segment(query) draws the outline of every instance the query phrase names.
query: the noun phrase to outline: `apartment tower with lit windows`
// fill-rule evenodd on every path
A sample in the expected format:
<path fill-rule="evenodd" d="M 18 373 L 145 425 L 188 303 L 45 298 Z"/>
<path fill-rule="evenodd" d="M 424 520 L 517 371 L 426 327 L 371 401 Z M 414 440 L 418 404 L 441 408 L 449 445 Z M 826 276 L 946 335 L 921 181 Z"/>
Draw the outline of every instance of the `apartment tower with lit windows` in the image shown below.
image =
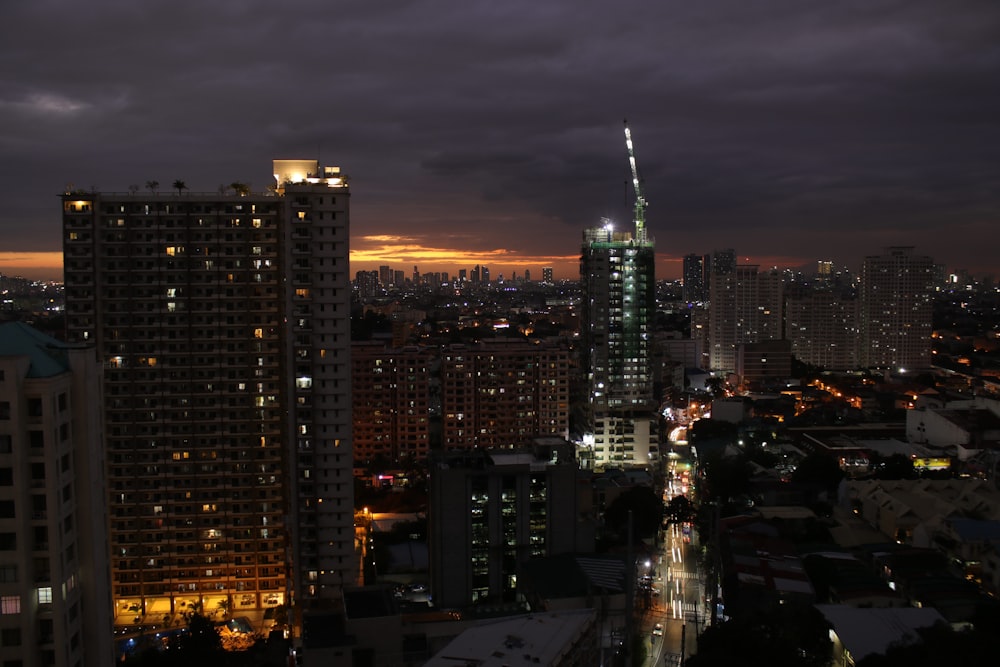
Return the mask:
<path fill-rule="evenodd" d="M 116 609 L 131 608 L 138 617 L 181 612 L 196 604 L 209 611 L 226 604 L 233 614 L 280 604 L 301 603 L 303 607 L 335 605 L 343 586 L 356 583 L 358 567 L 354 555 L 348 274 L 349 192 L 347 180 L 337 167 L 322 167 L 314 160 L 275 160 L 276 188 L 258 195 L 239 185 L 212 194 L 188 193 L 179 180 L 172 191 L 158 192 L 154 183 L 122 193 L 70 192 L 62 196 L 68 340 L 95 344 L 103 369 L 112 589 Z"/>
<path fill-rule="evenodd" d="M 860 304 L 860 362 L 863 367 L 878 368 L 900 371 L 931 368 L 932 298 L 935 267 L 932 258 L 913 254 L 913 247 L 888 247 L 879 255 L 867 256 L 864 260 L 861 277 Z"/>

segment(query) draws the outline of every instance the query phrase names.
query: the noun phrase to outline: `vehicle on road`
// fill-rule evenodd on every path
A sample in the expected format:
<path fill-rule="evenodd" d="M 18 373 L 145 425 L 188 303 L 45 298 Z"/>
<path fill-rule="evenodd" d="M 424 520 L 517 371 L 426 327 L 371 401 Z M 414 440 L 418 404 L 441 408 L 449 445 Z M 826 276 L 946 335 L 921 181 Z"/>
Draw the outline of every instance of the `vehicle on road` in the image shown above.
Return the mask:
<path fill-rule="evenodd" d="M 653 636 L 662 636 L 664 632 L 662 623 L 656 623 L 653 628 L 652 632 Z"/>

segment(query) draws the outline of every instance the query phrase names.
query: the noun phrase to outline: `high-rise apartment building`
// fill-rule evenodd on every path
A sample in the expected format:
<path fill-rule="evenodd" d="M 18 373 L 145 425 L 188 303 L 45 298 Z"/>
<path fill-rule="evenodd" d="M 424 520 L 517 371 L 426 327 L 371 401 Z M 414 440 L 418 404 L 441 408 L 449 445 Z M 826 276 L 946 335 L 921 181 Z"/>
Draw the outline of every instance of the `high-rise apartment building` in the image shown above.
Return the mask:
<path fill-rule="evenodd" d="M 543 267 L 542 272 L 542 280 L 544 283 L 551 284 L 553 283 L 553 267 Z"/>
<path fill-rule="evenodd" d="M 860 313 L 861 343 L 860 358 L 861 366 L 899 370 L 927 369 L 931 367 L 932 291 L 935 278 L 935 265 L 930 257 L 915 255 L 912 247 L 888 247 L 879 255 L 865 257 L 861 276 Z"/>
<path fill-rule="evenodd" d="M 441 355 L 441 384 L 442 448 L 449 450 L 519 445 L 540 434 L 567 437 L 569 424 L 569 380 L 570 354 L 566 342 L 561 340 L 531 341 L 492 339 L 473 345 L 453 345 L 443 349 Z"/>
<path fill-rule="evenodd" d="M 392 271 L 390 266 L 386 265 L 380 265 L 378 270 L 379 282 L 381 287 L 386 288 L 392 286 Z"/>
<path fill-rule="evenodd" d="M 369 271 L 361 270 L 356 272 L 355 281 L 355 288 L 360 298 L 364 299 L 373 297 L 379 294 L 381 291 L 379 280 L 379 274 L 375 271 Z"/>
<path fill-rule="evenodd" d="M 793 357 L 804 363 L 830 370 L 850 370 L 858 367 L 858 298 L 840 290 L 802 288 L 786 295 L 785 304 L 786 315 L 785 336 L 790 342 Z"/>
<path fill-rule="evenodd" d="M 395 464 L 411 464 L 425 459 L 429 448 L 429 414 L 431 390 L 430 368 L 437 356 L 431 349 L 415 346 L 398 348 L 388 347 L 383 342 L 356 342 L 351 345 L 354 459 L 359 464 L 366 464 L 378 459 Z"/>
<path fill-rule="evenodd" d="M 106 488 L 104 484 L 100 368 L 92 346 L 68 346 L 20 323 L 0 325 L 0 608 L 0 663 L 28 667 L 70 667 L 107 664 L 113 662 L 111 588 L 107 546 Z"/>
<path fill-rule="evenodd" d="M 704 259 L 701 255 L 693 254 L 689 254 L 684 257 L 683 264 L 683 281 L 682 292 L 684 300 L 688 303 L 694 303 L 704 301 L 707 297 L 707 293 L 705 287 L 705 264 Z"/>
<path fill-rule="evenodd" d="M 595 466 L 641 464 L 649 463 L 651 433 L 649 420 L 654 403 L 651 368 L 652 322 L 655 311 L 655 244 L 645 236 L 645 230 L 637 225 L 635 234 L 615 231 L 607 225 L 584 230 L 581 257 L 581 311 L 582 367 L 588 380 L 590 413 L 593 435 L 593 458 Z"/>
<path fill-rule="evenodd" d="M 68 193 L 62 197 L 68 340 L 95 344 L 103 373 L 114 604 L 139 610 L 136 615 L 178 612 L 195 602 L 210 610 L 224 601 L 233 612 L 283 603 L 319 604 L 339 600 L 342 585 L 355 583 L 349 340 L 349 187 L 339 169 L 308 160 L 275 160 L 276 192 L 256 195 L 241 187 L 230 193 L 199 194 L 182 192 Z"/>
<path fill-rule="evenodd" d="M 780 339 L 782 335 L 782 275 L 776 271 L 760 271 L 757 265 L 735 265 L 735 254 L 729 262 L 729 251 L 724 258 L 717 253 L 714 259 L 710 293 L 709 330 L 710 369 L 724 371 L 735 371 L 737 347 L 744 344 Z"/>

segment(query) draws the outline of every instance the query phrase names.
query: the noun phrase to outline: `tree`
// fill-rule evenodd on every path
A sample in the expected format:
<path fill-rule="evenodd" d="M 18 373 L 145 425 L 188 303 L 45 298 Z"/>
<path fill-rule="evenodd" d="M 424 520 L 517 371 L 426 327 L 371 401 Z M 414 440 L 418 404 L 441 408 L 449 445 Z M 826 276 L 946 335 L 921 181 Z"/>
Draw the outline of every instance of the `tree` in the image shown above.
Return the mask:
<path fill-rule="evenodd" d="M 159 182 L 155 180 L 150 180 L 145 183 L 146 188 L 150 190 L 151 193 L 155 193 L 159 186 Z"/>
<path fill-rule="evenodd" d="M 182 180 L 175 180 L 172 187 L 177 190 L 179 196 L 181 195 L 183 190 L 187 189 L 186 183 Z"/>
<path fill-rule="evenodd" d="M 819 453 L 812 453 L 803 458 L 792 474 L 792 481 L 805 484 L 814 484 L 829 492 L 834 492 L 845 475 L 833 457 Z"/>
<path fill-rule="evenodd" d="M 677 495 L 670 500 L 667 507 L 667 514 L 671 522 L 676 523 L 683 523 L 691 520 L 694 513 L 693 505 L 687 497 L 683 495 Z"/>
<path fill-rule="evenodd" d="M 229 187 L 239 196 L 246 196 L 250 194 L 250 188 L 249 184 L 237 181 L 232 182 Z"/>
<path fill-rule="evenodd" d="M 813 606 L 804 608 L 793 605 L 784 605 L 769 610 L 763 609 L 708 627 L 698 641 L 698 653 L 687 661 L 688 667 L 727 667 L 731 665 L 779 667 L 824 667 L 830 664 L 832 644 L 829 638 L 827 622 Z"/>
<path fill-rule="evenodd" d="M 195 612 L 188 621 L 188 632 L 182 636 L 179 642 L 179 647 L 184 654 L 186 664 L 198 666 L 203 665 L 215 665 L 221 662 L 224 655 L 221 637 L 217 631 L 214 623 L 208 618 Z"/>

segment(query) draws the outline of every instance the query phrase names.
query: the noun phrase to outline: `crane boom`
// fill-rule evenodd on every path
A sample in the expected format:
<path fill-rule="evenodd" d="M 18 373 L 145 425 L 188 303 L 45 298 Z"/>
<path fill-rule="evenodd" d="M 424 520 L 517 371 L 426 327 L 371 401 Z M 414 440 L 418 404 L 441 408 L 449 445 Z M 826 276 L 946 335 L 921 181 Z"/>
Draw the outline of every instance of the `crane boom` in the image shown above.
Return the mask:
<path fill-rule="evenodd" d="M 643 194 L 634 152 L 633 144 L 629 127 L 626 119 L 624 125 L 627 152 L 632 178 L 633 187 L 635 192 L 634 217 L 635 233 L 636 240 L 642 242 L 646 240 L 645 217 L 645 211 L 647 203 Z"/>

